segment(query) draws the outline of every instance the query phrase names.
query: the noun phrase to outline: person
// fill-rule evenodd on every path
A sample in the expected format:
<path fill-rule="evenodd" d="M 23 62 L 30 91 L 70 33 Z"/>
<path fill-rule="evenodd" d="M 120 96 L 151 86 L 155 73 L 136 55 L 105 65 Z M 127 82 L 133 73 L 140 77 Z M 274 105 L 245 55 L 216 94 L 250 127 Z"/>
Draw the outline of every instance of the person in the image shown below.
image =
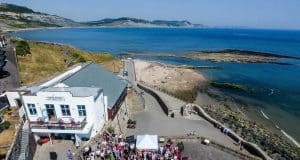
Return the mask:
<path fill-rule="evenodd" d="M 76 141 L 75 144 L 77 150 L 80 146 L 80 145 L 79 141 Z"/>
<path fill-rule="evenodd" d="M 73 159 L 73 155 L 71 151 L 69 149 L 66 154 L 67 160 L 72 160 Z"/>
<path fill-rule="evenodd" d="M 77 159 L 79 160 L 83 160 L 81 156 L 79 154 Z"/>
<path fill-rule="evenodd" d="M 163 148 L 164 150 L 163 146 L 160 146 L 160 154 L 163 154 Z"/>

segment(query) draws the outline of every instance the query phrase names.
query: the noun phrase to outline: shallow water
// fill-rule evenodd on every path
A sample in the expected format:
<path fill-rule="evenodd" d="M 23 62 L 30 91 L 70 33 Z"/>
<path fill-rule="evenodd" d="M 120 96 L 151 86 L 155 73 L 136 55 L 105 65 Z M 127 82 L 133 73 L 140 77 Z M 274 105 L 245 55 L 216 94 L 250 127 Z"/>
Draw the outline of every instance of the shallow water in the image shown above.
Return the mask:
<path fill-rule="evenodd" d="M 237 49 L 268 52 L 276 54 L 295 56 L 300 57 L 300 31 L 264 30 L 223 29 L 202 29 L 148 28 L 71 28 L 67 29 L 39 30 L 17 32 L 13 34 L 29 40 L 46 41 L 69 44 L 82 49 L 97 52 L 103 51 L 118 54 L 129 51 L 136 52 L 173 53 L 179 54 L 191 51 L 206 50 L 233 49 Z M 283 59 L 282 61 L 294 64 L 292 65 L 260 64 L 242 64 L 226 62 L 222 63 L 213 63 L 206 61 L 195 60 L 173 57 L 149 56 L 135 56 L 138 58 L 161 61 L 167 63 L 179 65 L 201 65 L 222 66 L 224 69 L 204 69 L 200 70 L 207 77 L 212 80 L 240 83 L 252 88 L 255 92 L 225 91 L 225 92 L 232 95 L 239 95 L 251 98 L 262 103 L 255 103 L 259 112 L 263 111 L 268 118 L 300 142 L 300 101 L 300 60 Z"/>

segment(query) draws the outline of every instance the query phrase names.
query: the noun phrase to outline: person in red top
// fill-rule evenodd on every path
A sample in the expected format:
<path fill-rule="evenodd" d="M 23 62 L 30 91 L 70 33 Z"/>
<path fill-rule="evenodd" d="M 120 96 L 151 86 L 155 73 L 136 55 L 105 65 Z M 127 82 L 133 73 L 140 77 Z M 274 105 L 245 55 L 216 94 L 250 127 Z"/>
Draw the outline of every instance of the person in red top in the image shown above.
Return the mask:
<path fill-rule="evenodd" d="M 120 144 L 117 145 L 117 150 L 119 150 L 119 152 L 122 148 Z"/>

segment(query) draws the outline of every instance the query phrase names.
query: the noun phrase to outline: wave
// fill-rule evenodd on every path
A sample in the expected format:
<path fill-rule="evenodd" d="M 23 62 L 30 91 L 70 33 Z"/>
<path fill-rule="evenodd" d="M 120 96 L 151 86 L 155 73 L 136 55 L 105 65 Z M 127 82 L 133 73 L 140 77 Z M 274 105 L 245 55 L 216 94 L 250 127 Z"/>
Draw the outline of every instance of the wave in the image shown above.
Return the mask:
<path fill-rule="evenodd" d="M 293 143 L 299 148 L 300 148 L 300 145 L 293 137 L 288 134 L 278 126 L 279 125 L 274 124 L 277 129 L 281 129 L 280 130 L 284 136 L 285 136 Z M 260 111 L 265 118 L 269 120 L 271 119 L 261 110 Z"/>
<path fill-rule="evenodd" d="M 300 144 L 292 137 L 283 130 L 280 131 L 290 140 L 299 148 L 300 148 Z"/>
<path fill-rule="evenodd" d="M 269 96 L 274 94 L 274 89 L 270 89 L 271 92 L 268 94 Z"/>
<path fill-rule="evenodd" d="M 269 120 L 270 119 L 261 109 L 260 111 L 265 118 Z"/>

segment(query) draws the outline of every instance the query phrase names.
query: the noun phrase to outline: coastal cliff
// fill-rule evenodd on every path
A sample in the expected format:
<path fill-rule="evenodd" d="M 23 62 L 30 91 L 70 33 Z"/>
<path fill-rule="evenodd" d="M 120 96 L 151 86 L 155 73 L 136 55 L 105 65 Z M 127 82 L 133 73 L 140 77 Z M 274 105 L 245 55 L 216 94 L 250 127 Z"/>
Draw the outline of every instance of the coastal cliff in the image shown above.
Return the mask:
<path fill-rule="evenodd" d="M 0 3 L 0 31 L 11 31 L 20 29 L 31 28 L 55 27 L 78 26 L 80 25 L 81 24 L 72 20 L 54 15 L 43 13 L 33 11 L 33 10 L 26 7 L 14 5 L 12 4 Z"/>
<path fill-rule="evenodd" d="M 12 4 L 0 3 L 0 31 L 13 31 L 21 29 L 34 28 L 67 27 L 205 27 L 201 24 L 193 24 L 186 20 L 180 20 L 182 21 L 174 20 L 170 21 L 166 20 L 153 20 L 153 21 L 142 19 L 132 18 L 128 17 L 114 18 L 107 18 L 95 21 L 81 22 L 77 22 L 73 20 L 62 17 L 56 15 L 52 15 L 45 13 L 37 12 L 29 8 Z"/>
<path fill-rule="evenodd" d="M 97 21 L 86 22 L 82 24 L 84 24 L 90 26 L 106 26 L 125 27 L 202 27 L 204 26 L 200 24 L 198 25 L 192 24 L 192 23 L 186 20 L 179 21 L 175 20 L 174 21 L 160 20 L 155 20 L 151 21 L 143 19 L 132 18 L 128 17 L 122 17 L 120 18 L 111 19 L 111 18 L 104 19 Z"/>

